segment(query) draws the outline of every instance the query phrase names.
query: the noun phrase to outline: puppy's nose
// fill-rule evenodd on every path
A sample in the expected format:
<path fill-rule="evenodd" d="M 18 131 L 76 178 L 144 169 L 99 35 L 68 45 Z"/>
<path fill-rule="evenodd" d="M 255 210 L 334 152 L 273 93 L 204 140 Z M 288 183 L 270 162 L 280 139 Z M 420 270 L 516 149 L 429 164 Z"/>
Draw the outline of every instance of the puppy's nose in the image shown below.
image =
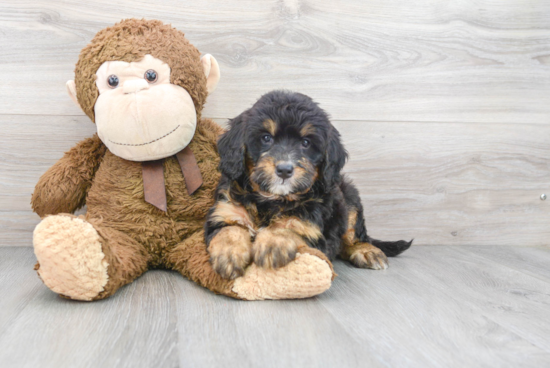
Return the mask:
<path fill-rule="evenodd" d="M 288 162 L 284 162 L 276 165 L 276 173 L 280 178 L 285 179 L 290 178 L 293 174 L 293 172 L 294 168 L 292 164 Z"/>
<path fill-rule="evenodd" d="M 132 93 L 136 93 L 144 89 L 148 89 L 149 85 L 145 79 L 137 79 L 133 80 L 128 80 L 124 82 L 123 87 L 123 91 L 125 94 Z"/>

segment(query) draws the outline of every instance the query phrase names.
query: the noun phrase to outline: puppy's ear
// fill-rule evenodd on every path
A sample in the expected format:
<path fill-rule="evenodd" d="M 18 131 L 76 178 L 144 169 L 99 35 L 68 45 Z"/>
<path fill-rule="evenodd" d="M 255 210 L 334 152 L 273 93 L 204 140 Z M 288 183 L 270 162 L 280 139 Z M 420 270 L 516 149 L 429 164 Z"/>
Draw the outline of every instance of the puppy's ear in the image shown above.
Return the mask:
<path fill-rule="evenodd" d="M 245 128 L 246 124 L 244 120 L 246 112 L 245 112 L 235 118 L 230 120 L 230 128 L 218 139 L 218 151 L 220 155 L 220 160 L 219 169 L 223 174 L 227 176 L 232 180 L 238 179 L 245 172 L 245 141 L 246 133 Z"/>
<path fill-rule="evenodd" d="M 322 167 L 322 178 L 325 190 L 330 190 L 335 185 L 340 182 L 341 178 L 340 172 L 344 166 L 348 156 L 348 154 L 342 144 L 339 132 L 333 127 L 330 128 L 327 145 L 325 152 L 325 158 Z"/>

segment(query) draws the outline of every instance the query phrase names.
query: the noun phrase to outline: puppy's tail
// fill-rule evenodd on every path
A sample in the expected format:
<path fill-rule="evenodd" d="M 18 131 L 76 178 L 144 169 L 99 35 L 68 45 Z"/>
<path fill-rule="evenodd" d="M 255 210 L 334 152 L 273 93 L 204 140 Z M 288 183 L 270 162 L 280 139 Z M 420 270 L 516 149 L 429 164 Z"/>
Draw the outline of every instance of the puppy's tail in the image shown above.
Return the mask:
<path fill-rule="evenodd" d="M 391 242 L 377 240 L 369 237 L 369 243 L 370 243 L 380 249 L 386 256 L 390 257 L 394 257 L 408 249 L 411 246 L 414 239 L 408 242 L 403 240 Z"/>

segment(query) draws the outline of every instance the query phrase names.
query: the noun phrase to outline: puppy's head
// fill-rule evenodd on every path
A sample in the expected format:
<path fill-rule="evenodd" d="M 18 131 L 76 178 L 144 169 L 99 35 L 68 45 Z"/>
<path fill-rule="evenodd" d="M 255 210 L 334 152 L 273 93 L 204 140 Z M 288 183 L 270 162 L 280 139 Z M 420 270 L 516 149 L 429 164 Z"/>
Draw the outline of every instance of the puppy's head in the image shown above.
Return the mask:
<path fill-rule="evenodd" d="M 305 193 L 317 182 L 321 183 L 324 190 L 332 188 L 340 179 L 340 172 L 346 162 L 347 154 L 340 141 L 340 135 L 330 122 L 326 113 L 310 98 L 302 94 L 282 91 L 273 91 L 263 96 L 248 110 L 230 121 L 230 129 L 219 138 L 218 147 L 220 155 L 220 170 L 232 180 L 247 177 L 254 189 L 270 195 L 284 195 Z"/>

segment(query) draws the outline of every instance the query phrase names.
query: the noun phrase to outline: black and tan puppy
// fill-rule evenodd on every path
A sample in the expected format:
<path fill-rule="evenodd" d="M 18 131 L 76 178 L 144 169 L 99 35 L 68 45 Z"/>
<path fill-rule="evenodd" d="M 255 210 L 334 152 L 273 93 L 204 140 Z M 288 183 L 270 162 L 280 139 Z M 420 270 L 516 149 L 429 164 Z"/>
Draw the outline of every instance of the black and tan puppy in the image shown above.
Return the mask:
<path fill-rule="evenodd" d="M 338 256 L 361 268 L 384 269 L 388 267 L 387 256 L 395 256 L 410 247 L 411 241 L 384 242 L 373 239 L 367 235 L 362 207 L 357 189 L 341 172 L 348 155 L 340 140 L 340 135 L 330 122 L 326 113 L 310 98 L 302 94 L 283 91 L 273 91 L 263 96 L 248 110 L 230 121 L 230 129 L 219 138 L 220 168 L 222 176 L 216 192 L 216 202 L 209 212 L 205 228 L 206 241 L 214 269 L 224 278 L 235 278 L 243 274 L 244 270 L 252 261 L 261 267 L 274 268 L 282 267 L 295 258 L 297 248 L 305 244 L 323 251 L 331 260 Z"/>

